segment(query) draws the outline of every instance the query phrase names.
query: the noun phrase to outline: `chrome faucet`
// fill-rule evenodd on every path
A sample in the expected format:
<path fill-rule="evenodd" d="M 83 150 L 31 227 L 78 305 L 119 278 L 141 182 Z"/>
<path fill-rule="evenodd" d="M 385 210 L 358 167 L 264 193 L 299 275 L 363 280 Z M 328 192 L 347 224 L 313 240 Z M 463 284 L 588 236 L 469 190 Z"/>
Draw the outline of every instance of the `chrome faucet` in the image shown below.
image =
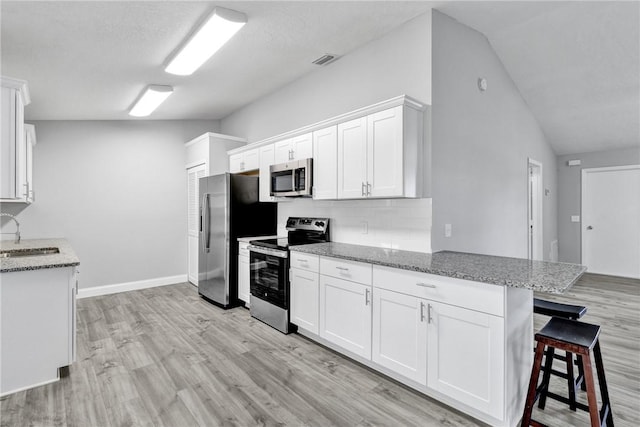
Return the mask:
<path fill-rule="evenodd" d="M 1 234 L 15 234 L 15 242 L 16 244 L 20 243 L 20 225 L 14 215 L 7 213 L 0 213 L 0 217 L 2 217 L 2 216 L 11 218 L 16 224 L 16 232 L 14 233 L 0 233 Z"/>

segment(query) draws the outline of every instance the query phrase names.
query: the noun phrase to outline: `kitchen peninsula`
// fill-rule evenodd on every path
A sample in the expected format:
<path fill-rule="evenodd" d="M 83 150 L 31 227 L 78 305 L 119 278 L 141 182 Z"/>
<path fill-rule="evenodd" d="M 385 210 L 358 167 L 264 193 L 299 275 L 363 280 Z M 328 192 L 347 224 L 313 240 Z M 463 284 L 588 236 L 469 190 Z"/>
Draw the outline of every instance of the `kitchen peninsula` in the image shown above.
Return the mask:
<path fill-rule="evenodd" d="M 0 395 L 5 395 L 55 381 L 59 378 L 59 368 L 70 365 L 75 359 L 77 268 L 79 260 L 66 239 L 39 239 L 35 240 L 23 240 L 18 243 L 2 241 L 0 245 L 0 286 L 1 322 Z"/>
<path fill-rule="evenodd" d="M 430 254 L 339 243 L 322 243 L 291 247 L 291 322 L 297 325 L 299 333 L 393 378 L 415 389 L 492 425 L 513 426 L 521 416 L 533 357 L 533 291 L 563 293 L 572 286 L 585 271 L 585 266 L 446 251 Z"/>

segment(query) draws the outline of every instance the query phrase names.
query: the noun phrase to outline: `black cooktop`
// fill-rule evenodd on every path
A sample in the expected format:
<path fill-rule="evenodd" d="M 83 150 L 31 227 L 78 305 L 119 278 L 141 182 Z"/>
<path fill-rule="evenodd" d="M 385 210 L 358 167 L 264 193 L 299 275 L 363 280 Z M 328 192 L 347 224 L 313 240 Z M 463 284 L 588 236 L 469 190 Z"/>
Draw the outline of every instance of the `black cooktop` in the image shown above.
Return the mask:
<path fill-rule="evenodd" d="M 298 245 L 325 242 L 329 241 L 329 218 L 312 218 L 290 217 L 287 221 L 286 227 L 288 231 L 288 236 L 284 238 L 261 240 L 256 240 L 250 241 L 251 245 L 266 247 L 271 249 L 288 250 L 289 245 Z"/>
<path fill-rule="evenodd" d="M 275 249 L 287 250 L 289 245 L 288 238 L 277 238 L 276 239 L 256 240 L 250 241 L 250 245 L 260 246 Z"/>

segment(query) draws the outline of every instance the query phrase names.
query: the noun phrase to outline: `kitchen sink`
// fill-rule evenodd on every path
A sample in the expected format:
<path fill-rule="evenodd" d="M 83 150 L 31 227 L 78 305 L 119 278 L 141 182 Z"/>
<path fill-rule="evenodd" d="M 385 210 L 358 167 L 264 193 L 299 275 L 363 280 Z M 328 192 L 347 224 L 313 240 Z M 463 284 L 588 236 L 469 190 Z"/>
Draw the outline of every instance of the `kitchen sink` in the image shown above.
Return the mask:
<path fill-rule="evenodd" d="M 55 247 L 50 247 L 48 248 L 36 248 L 32 249 L 12 250 L 0 251 L 0 258 L 26 257 L 33 256 L 39 256 L 55 254 L 59 254 L 59 249 Z"/>

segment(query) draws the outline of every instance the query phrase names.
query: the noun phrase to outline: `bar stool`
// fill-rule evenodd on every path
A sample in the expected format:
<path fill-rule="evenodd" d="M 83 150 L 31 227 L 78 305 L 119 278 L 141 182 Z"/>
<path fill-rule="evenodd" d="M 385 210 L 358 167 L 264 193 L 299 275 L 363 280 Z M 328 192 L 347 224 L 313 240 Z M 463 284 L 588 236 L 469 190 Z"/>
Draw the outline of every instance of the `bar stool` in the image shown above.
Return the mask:
<path fill-rule="evenodd" d="M 554 317 L 534 336 L 537 343 L 533 367 L 521 426 L 544 426 L 539 422 L 531 419 L 533 407 L 537 399 L 548 394 L 550 370 L 545 370 L 542 382 L 538 386 L 538 380 L 541 369 L 544 350 L 546 345 L 552 357 L 556 349 L 580 355 L 583 359 L 584 365 L 584 381 L 586 386 L 588 406 L 577 402 L 572 403 L 579 409 L 589 412 L 592 427 L 605 425 L 609 427 L 614 425 L 599 342 L 600 326 L 571 320 Z M 590 352 L 593 351 L 602 402 L 602 408 L 598 409 Z M 547 355 L 546 363 L 551 367 L 554 358 Z M 572 367 L 572 358 L 567 358 L 567 365 Z M 558 399 L 568 404 L 570 399 Z"/>
<path fill-rule="evenodd" d="M 569 394 L 568 399 L 562 396 L 550 392 L 541 397 L 538 403 L 539 409 L 544 409 L 547 396 L 560 401 L 567 403 L 572 411 L 576 411 L 575 400 L 576 389 L 580 388 L 585 391 L 583 362 L 580 355 L 576 355 L 575 364 L 578 369 L 578 376 L 574 378 L 573 371 L 573 354 L 568 352 L 563 356 L 554 352 L 550 355 L 547 351 L 547 359 L 553 358 L 563 361 L 567 363 L 567 372 L 563 372 L 551 368 L 552 362 L 548 359 L 544 366 L 544 372 L 566 379 L 568 384 Z M 583 306 L 558 303 L 550 301 L 534 298 L 534 313 L 555 317 L 573 320 L 578 320 L 587 312 L 587 308 Z"/>

